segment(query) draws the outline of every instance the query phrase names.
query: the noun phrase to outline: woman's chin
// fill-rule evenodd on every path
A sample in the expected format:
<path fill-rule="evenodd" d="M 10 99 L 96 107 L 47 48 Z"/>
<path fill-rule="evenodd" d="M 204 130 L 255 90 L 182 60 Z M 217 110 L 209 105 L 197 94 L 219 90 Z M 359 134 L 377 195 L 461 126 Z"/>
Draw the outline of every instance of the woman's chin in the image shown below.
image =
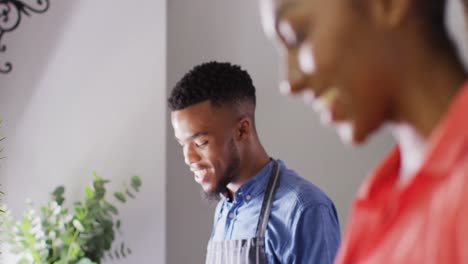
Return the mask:
<path fill-rule="evenodd" d="M 334 125 L 338 135 L 341 141 L 344 145 L 351 146 L 355 146 L 360 145 L 366 141 L 367 135 L 366 133 L 359 133 L 359 132 L 356 128 L 351 122 L 341 122 L 343 123 L 338 123 Z"/>
<path fill-rule="evenodd" d="M 345 122 L 347 123 L 338 123 L 334 125 L 338 135 L 342 143 L 346 145 L 354 145 L 356 144 L 355 140 L 353 127 L 351 123 Z"/>

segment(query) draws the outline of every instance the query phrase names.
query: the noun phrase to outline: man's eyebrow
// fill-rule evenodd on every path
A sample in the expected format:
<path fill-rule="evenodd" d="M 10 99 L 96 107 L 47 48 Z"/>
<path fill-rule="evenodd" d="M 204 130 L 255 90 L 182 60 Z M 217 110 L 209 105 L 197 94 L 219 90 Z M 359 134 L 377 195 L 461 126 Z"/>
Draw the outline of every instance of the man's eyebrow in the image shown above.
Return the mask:
<path fill-rule="evenodd" d="M 180 142 L 182 141 L 193 140 L 201 136 L 207 135 L 209 133 L 205 131 L 199 131 L 201 132 L 197 132 L 190 136 L 184 140 L 180 139 L 176 137 L 176 140 Z"/>
<path fill-rule="evenodd" d="M 202 132 L 197 132 L 193 134 L 193 135 L 188 138 L 188 140 L 192 140 L 197 138 L 201 136 L 207 135 L 209 133 L 205 131 L 200 131 Z"/>

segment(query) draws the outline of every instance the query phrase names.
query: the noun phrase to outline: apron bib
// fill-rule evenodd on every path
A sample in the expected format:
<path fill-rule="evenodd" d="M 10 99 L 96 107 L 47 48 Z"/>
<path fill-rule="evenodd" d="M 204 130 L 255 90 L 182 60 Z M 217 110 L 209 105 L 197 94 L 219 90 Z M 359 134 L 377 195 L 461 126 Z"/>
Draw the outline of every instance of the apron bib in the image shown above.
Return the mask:
<path fill-rule="evenodd" d="M 265 251 L 265 234 L 271 210 L 274 195 L 279 177 L 279 165 L 277 161 L 274 161 L 274 166 L 271 172 L 265 192 L 256 230 L 256 234 L 254 238 L 238 240 L 214 241 L 210 240 L 207 247 L 207 253 L 206 264 L 266 264 L 267 262 Z"/>

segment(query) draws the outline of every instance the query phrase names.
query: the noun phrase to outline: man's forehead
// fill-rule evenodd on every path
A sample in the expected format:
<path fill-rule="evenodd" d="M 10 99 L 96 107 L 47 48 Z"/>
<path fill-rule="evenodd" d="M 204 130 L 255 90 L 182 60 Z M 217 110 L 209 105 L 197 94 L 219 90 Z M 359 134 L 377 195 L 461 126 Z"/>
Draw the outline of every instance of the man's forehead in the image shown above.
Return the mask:
<path fill-rule="evenodd" d="M 183 109 L 171 112 L 171 121 L 175 127 L 180 128 L 197 127 L 197 128 L 210 126 L 217 125 L 224 125 L 223 122 L 227 122 L 235 117 L 235 111 L 233 111 L 232 107 L 226 105 L 220 106 L 213 106 L 210 102 L 206 101 Z"/>

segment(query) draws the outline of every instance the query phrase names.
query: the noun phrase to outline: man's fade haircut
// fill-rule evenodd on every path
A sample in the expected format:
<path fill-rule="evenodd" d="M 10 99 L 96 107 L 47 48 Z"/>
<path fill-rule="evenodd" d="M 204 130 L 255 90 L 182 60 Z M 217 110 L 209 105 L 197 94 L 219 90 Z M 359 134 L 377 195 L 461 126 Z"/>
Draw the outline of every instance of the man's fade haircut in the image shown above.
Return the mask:
<path fill-rule="evenodd" d="M 207 100 L 215 107 L 220 107 L 226 104 L 230 104 L 235 106 L 245 103 L 250 103 L 254 110 L 256 102 L 255 88 L 251 78 L 247 71 L 243 70 L 240 66 L 225 62 L 210 61 L 196 66 L 182 77 L 182 78 L 173 88 L 168 101 L 169 108 L 173 111 L 177 111 Z"/>

